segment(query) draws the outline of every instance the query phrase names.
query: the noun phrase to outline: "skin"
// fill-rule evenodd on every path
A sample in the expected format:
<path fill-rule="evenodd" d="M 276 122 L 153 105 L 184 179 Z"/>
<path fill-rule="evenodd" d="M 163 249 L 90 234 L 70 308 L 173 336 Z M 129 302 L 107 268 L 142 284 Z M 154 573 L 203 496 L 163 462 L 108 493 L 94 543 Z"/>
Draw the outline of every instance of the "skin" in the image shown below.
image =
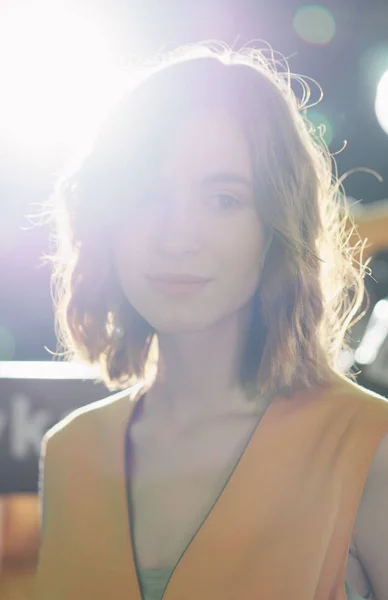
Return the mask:
<path fill-rule="evenodd" d="M 138 460 L 134 490 L 137 515 L 140 564 L 151 569 L 174 563 L 183 548 L 165 544 L 150 557 L 147 542 L 147 522 L 158 514 L 160 522 L 153 522 L 153 531 L 171 521 L 170 531 L 194 530 L 196 523 L 189 519 L 198 510 L 194 503 L 197 497 L 198 506 L 211 502 L 219 488 L 212 486 L 213 477 L 210 473 L 192 483 L 202 467 L 195 440 L 201 439 L 202 448 L 208 444 L 207 458 L 218 447 L 231 457 L 230 446 L 239 449 L 256 422 L 239 383 L 239 361 L 252 307 L 252 298 L 260 281 L 260 272 L 267 248 L 264 231 L 254 204 L 252 165 L 248 145 L 238 124 L 225 113 L 208 111 L 196 114 L 185 121 L 169 140 L 161 168 L 150 183 L 140 185 L 128 204 L 127 215 L 115 231 L 113 250 L 116 271 L 127 299 L 158 332 L 161 363 L 164 367 L 164 376 L 157 379 L 146 396 L 141 423 L 132 426 Z M 349 558 L 346 577 L 351 586 L 364 595 L 371 582 L 379 600 L 388 596 L 388 570 L 384 568 L 388 554 L 388 531 L 380 525 L 387 521 L 384 509 L 388 494 L 387 468 L 388 446 L 387 441 L 376 454 L 358 515 L 352 542 L 358 558 Z M 190 274 L 210 278 L 209 282 L 196 292 L 174 295 L 155 289 L 146 276 L 165 272 Z M 180 487 L 161 489 L 160 473 L 167 475 L 172 472 L 189 475 Z M 172 498 L 181 498 L 184 492 L 186 510 L 182 511 L 182 502 L 169 514 L 162 514 L 160 506 L 170 506 Z M 168 426 L 169 452 L 157 435 Z M 155 459 L 159 476 L 158 488 L 151 488 L 151 480 L 157 478 Z M 165 564 L 157 564 L 158 552 L 164 552 Z M 220 469 L 222 461 L 226 476 L 229 466 L 220 458 L 217 464 Z M 258 397 L 256 411 L 265 410 Z M 142 489 L 139 480 L 148 481 Z M 177 460 L 176 445 L 180 448 Z"/>

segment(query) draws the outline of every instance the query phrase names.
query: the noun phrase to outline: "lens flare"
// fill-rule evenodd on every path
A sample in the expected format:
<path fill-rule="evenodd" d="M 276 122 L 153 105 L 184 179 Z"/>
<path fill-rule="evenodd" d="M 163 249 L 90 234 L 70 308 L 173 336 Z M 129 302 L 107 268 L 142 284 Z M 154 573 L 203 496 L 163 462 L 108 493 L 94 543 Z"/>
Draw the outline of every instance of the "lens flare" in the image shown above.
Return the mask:
<path fill-rule="evenodd" d="M 335 34 L 336 27 L 334 17 L 328 9 L 319 5 L 307 5 L 299 8 L 295 14 L 293 21 L 293 26 L 299 37 L 308 43 L 316 45 L 321 45 L 328 44 L 332 39 Z"/>

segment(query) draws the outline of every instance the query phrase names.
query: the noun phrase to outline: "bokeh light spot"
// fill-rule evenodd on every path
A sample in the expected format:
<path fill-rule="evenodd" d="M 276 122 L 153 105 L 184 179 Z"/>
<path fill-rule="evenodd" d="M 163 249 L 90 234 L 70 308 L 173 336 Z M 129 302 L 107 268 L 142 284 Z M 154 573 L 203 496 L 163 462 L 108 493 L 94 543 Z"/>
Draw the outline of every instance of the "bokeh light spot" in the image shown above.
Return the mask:
<path fill-rule="evenodd" d="M 294 29 L 300 37 L 300 38 L 309 43 L 317 45 L 323 45 L 329 43 L 334 36 L 336 27 L 334 17 L 328 9 L 319 5 L 307 5 L 299 8 L 295 14 L 293 22 Z"/>
<path fill-rule="evenodd" d="M 362 82 L 363 87 L 362 92 L 367 95 L 367 97 L 371 99 L 371 106 L 375 100 L 376 92 L 376 88 L 383 75 L 388 69 L 388 42 L 378 42 L 368 47 L 361 55 L 360 60 L 360 79 Z"/>
<path fill-rule="evenodd" d="M 380 125 L 384 131 L 388 134 L 388 71 L 386 71 L 381 78 L 379 83 L 377 87 L 375 103 L 375 108 L 376 116 Z"/>

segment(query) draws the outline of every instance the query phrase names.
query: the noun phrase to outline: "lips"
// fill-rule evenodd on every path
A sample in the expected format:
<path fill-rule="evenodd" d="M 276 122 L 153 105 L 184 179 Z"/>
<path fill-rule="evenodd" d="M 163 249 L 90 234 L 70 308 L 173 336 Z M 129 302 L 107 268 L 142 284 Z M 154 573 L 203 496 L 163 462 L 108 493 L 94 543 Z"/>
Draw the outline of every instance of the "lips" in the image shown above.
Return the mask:
<path fill-rule="evenodd" d="M 149 275 L 148 278 L 149 279 L 157 282 L 191 284 L 200 283 L 204 283 L 210 281 L 210 278 L 207 278 L 193 275 L 183 274 L 158 274 L 156 275 Z"/>
<path fill-rule="evenodd" d="M 151 286 L 159 292 L 170 295 L 192 294 L 201 291 L 211 279 L 187 274 L 159 274 L 147 277 L 151 285 Z"/>

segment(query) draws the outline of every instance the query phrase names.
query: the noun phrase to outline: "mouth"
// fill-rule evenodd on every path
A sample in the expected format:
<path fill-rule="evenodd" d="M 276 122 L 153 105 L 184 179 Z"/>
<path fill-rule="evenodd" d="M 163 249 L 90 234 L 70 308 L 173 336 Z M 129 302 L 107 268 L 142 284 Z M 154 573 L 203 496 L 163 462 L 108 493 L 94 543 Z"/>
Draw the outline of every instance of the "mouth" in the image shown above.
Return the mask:
<path fill-rule="evenodd" d="M 155 281 L 161 281 L 175 283 L 204 283 L 210 281 L 210 278 L 206 278 L 204 277 L 187 274 L 175 274 L 163 273 L 161 274 L 149 275 L 148 279 Z"/>
<path fill-rule="evenodd" d="M 170 294 L 192 293 L 203 289 L 212 279 L 186 274 L 160 274 L 156 275 L 153 275 L 146 277 L 152 286 L 159 291 Z"/>

